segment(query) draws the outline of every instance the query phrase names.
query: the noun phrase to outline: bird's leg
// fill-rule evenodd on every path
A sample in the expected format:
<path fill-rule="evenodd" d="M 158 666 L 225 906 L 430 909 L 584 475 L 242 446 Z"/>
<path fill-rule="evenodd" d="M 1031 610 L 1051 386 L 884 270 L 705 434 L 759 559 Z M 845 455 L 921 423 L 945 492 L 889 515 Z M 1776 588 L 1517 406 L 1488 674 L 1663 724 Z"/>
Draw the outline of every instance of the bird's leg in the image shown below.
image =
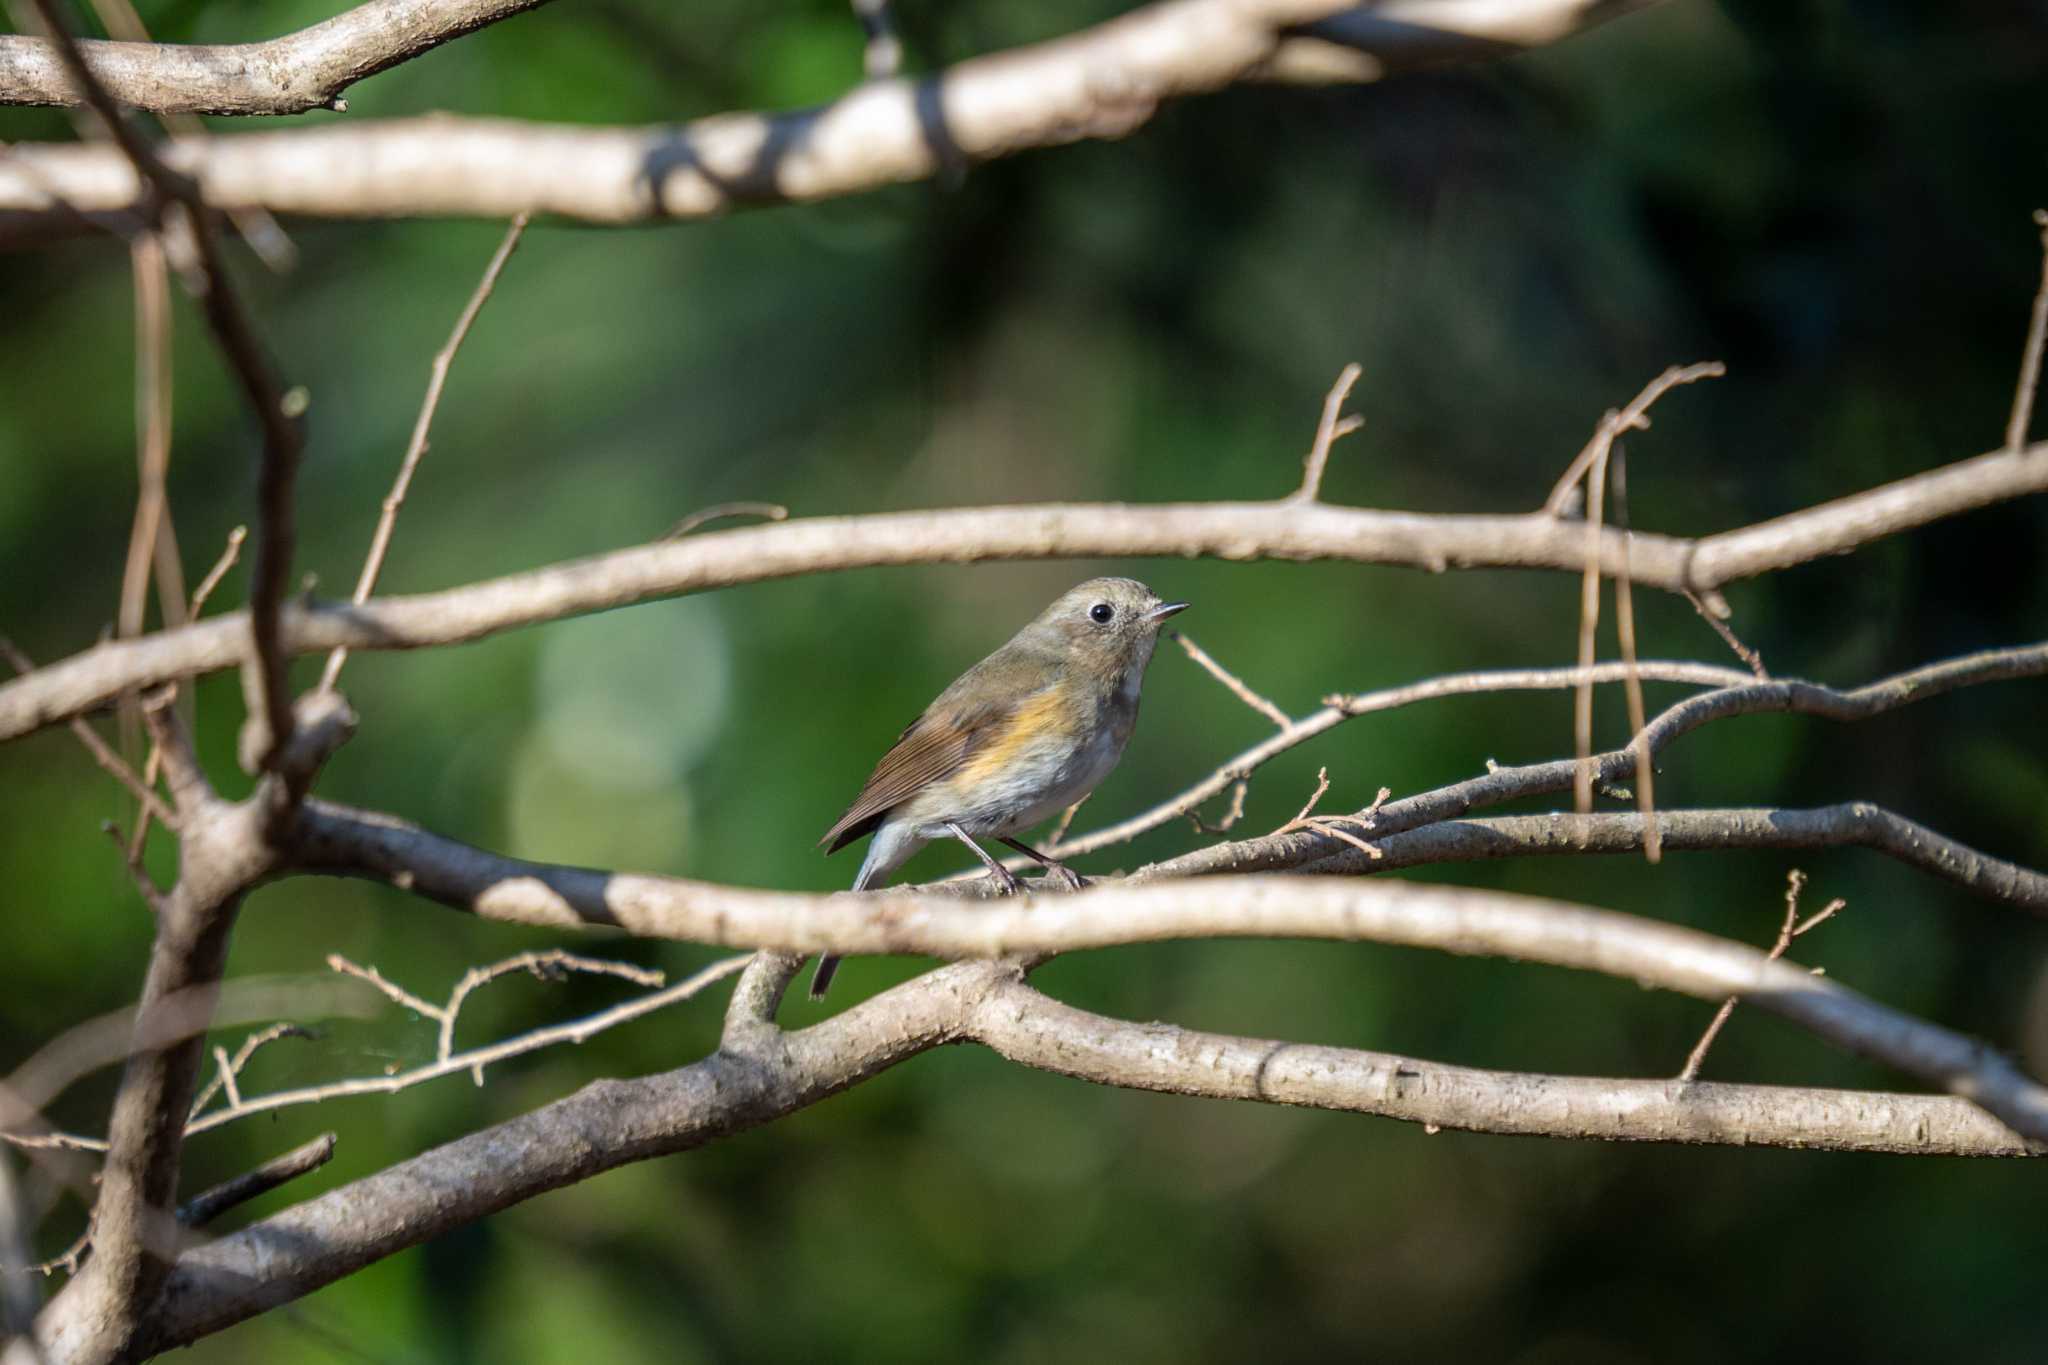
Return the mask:
<path fill-rule="evenodd" d="M 951 835 L 966 845 L 985 865 L 1000 894 L 1007 895 L 1016 894 L 1020 888 L 1015 876 L 990 855 L 956 822 L 947 821 L 945 827 Z"/>
<path fill-rule="evenodd" d="M 1032 859 L 1045 868 L 1048 879 L 1070 891 L 1080 890 L 1088 885 L 1088 880 L 1064 865 L 1041 853 L 1028 845 L 1007 836 L 999 836 L 999 841 Z"/>

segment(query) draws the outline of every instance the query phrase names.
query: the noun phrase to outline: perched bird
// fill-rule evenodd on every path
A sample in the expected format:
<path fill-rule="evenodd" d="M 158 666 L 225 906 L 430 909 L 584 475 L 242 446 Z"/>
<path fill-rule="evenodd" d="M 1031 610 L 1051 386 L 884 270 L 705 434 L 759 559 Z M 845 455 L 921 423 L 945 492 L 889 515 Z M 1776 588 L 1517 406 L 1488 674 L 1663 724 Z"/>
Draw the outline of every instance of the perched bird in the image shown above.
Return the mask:
<path fill-rule="evenodd" d="M 1134 728 L 1143 678 L 1163 622 L 1188 604 L 1163 601 L 1143 584 L 1125 577 L 1092 578 L 1067 592 L 1007 642 L 952 683 L 903 734 L 877 765 L 852 805 L 820 840 L 829 853 L 864 835 L 874 834 L 852 889 L 876 887 L 933 838 L 955 837 L 973 851 L 1006 894 L 1017 890 L 1017 881 L 976 839 L 992 838 L 1030 857 L 1068 889 L 1085 884 L 1076 873 L 1011 837 L 1086 797 L 1116 765 Z M 819 963 L 810 990 L 813 999 L 826 993 L 839 959 L 826 955 Z"/>

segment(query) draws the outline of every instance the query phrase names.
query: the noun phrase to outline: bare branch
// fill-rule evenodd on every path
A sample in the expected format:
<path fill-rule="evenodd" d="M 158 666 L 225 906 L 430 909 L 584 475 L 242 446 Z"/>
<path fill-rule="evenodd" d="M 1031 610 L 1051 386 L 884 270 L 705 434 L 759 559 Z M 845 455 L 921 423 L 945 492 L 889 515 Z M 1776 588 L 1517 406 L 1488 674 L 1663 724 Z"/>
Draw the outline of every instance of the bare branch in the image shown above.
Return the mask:
<path fill-rule="evenodd" d="M 726 1047 L 679 1071 L 627 1081 L 601 1080 L 560 1101 L 422 1154 L 184 1253 L 149 1317 L 144 1351 L 166 1350 L 297 1298 L 373 1262 L 532 1197 L 627 1163 L 685 1150 L 771 1122 L 958 1036 L 965 992 L 978 990 L 993 970 L 986 964 L 964 964 L 940 970 L 798 1033 L 771 1032 L 775 1047 Z M 60 1317 L 55 1304 L 38 1324 L 46 1339 Z M 430 1202 L 415 1198 L 422 1187 L 438 1191 Z M 783 985 L 795 967 L 784 961 Z"/>
<path fill-rule="evenodd" d="M 209 202 L 316 216 L 460 215 L 505 219 L 525 210 L 611 223 L 693 220 L 747 204 L 824 199 L 922 179 L 1025 149 L 1128 135 L 1169 99 L 1208 93 L 1261 74 L 1304 24 L 1345 14 L 1351 0 L 1164 0 L 1058 39 L 962 61 L 929 79 L 869 81 L 823 106 L 785 114 L 730 113 L 679 126 L 609 128 L 434 117 L 181 141 L 171 155 L 200 179 Z M 213 112 L 297 112 L 324 103 L 350 81 L 432 44 L 392 51 L 391 32 L 403 44 L 455 35 L 436 28 L 436 16 L 468 10 L 483 23 L 525 7 L 532 0 L 436 0 L 424 23 L 395 21 L 392 11 L 419 14 L 419 0 L 376 0 L 282 44 L 303 44 L 274 58 L 241 50 L 92 45 L 95 67 L 123 101 L 135 107 Z M 1379 24 L 1351 39 L 1378 64 L 1352 63 L 1356 79 L 1454 59 L 1497 60 L 1505 47 L 1553 42 L 1650 0 L 1594 5 L 1581 0 L 1513 0 L 1477 11 L 1465 0 L 1410 0 L 1399 24 Z M 117 159 L 43 147 L 34 151 L 34 178 L 0 165 L 0 209 L 49 210 L 55 194 L 84 212 L 126 208 L 139 186 Z M 46 102 L 73 90 L 34 40 L 0 40 L 0 99 Z"/>
<path fill-rule="evenodd" d="M 633 1161 L 689 1149 L 773 1121 L 942 1043 L 972 1038 L 1024 1064 L 1109 1084 L 1376 1113 L 1433 1126 L 1630 1140 L 1724 1142 L 1922 1153 L 2023 1156 L 2034 1150 L 1971 1104 L 1951 1098 L 1656 1081 L 1593 1080 L 1478 1071 L 1380 1054 L 1222 1037 L 1106 1019 L 1052 1001 L 1026 986 L 1007 963 L 964 963 L 935 970 L 798 1033 L 775 1030 L 771 1011 L 795 968 L 791 959 L 763 959 L 734 998 L 744 1027 L 727 1029 L 730 1042 L 705 1060 L 662 1076 L 595 1083 L 572 1096 L 336 1189 L 183 1255 L 152 1312 L 143 1350 L 164 1351 L 305 1295 L 367 1264 L 526 1199 Z"/>
<path fill-rule="evenodd" d="M 1343 828 L 1344 823 L 1354 823 L 1365 829 L 1371 829 L 1378 811 L 1391 794 L 1390 789 L 1382 787 L 1373 803 L 1364 811 L 1350 815 L 1317 815 L 1311 814 L 1329 788 L 1328 768 L 1319 769 L 1316 788 L 1294 818 L 1274 831 L 1274 835 L 1283 835 L 1296 829 L 1310 829 L 1320 831 L 1349 845 L 1371 859 L 1376 860 L 1383 856 L 1377 846 Z"/>
<path fill-rule="evenodd" d="M 88 722 L 74 716 L 67 724 L 98 765 L 138 799 L 144 811 L 154 815 L 170 827 L 177 827 L 177 817 L 128 763 L 112 751 Z M 0 635 L 0 654 L 17 675 L 28 675 L 35 670 L 34 662 L 5 635 Z"/>
<path fill-rule="evenodd" d="M 188 228 L 195 255 L 195 280 L 189 281 L 220 349 L 255 416 L 265 441 L 257 482 L 261 532 L 256 548 L 249 612 L 250 633 L 262 731 L 252 749 L 266 771 L 289 744 L 293 722 L 279 622 L 295 539 L 292 492 L 303 441 L 296 416 L 234 291 L 219 255 L 207 204 L 192 179 L 169 167 L 130 123 L 89 66 L 52 0 L 33 0 L 66 69 L 84 99 L 101 118 L 162 217 L 172 229 Z"/>
<path fill-rule="evenodd" d="M 203 1227 L 230 1209 L 266 1194 L 288 1182 L 325 1164 L 332 1157 L 336 1144 L 336 1134 L 330 1132 L 192 1197 L 178 1209 L 178 1221 L 186 1227 Z"/>
<path fill-rule="evenodd" d="M 351 598 L 356 605 L 367 601 L 374 590 L 400 511 L 419 462 L 428 448 L 428 437 L 450 367 L 478 314 L 492 293 L 505 264 L 518 245 L 530 218 L 525 212 L 515 216 L 453 328 L 448 339 L 432 360 L 428 387 L 392 488 L 384 499 L 371 544 Z M 347 649 L 339 646 L 329 654 L 319 685 L 321 691 L 332 691 L 347 657 Z"/>
<path fill-rule="evenodd" d="M 1793 868 L 1788 874 L 1783 922 L 1776 940 L 1766 956 L 1773 960 L 1782 958 L 1795 939 L 1837 913 L 1846 903 L 1838 898 L 1806 920 L 1801 922 L 1798 910 L 1798 899 L 1806 881 L 1805 873 Z M 1714 1041 L 1731 1016 L 1738 1002 L 1737 997 L 1731 996 L 1722 1003 L 1688 1056 L 1677 1079 L 1689 1085 L 1695 1080 Z"/>
<path fill-rule="evenodd" d="M 1745 645 L 1726 622 L 1699 594 L 1688 590 L 1683 595 L 1696 612 L 1751 671 L 1758 680 L 1767 681 L 1771 678 L 1759 652 Z"/>
<path fill-rule="evenodd" d="M 1342 406 L 1362 372 L 1362 367 L 1354 361 L 1345 366 L 1327 394 L 1311 449 L 1305 460 L 1303 482 L 1289 500 L 1300 502 L 1315 502 L 1318 498 L 1331 447 L 1334 441 L 1359 429 L 1364 420 L 1356 416 L 1339 419 Z"/>
<path fill-rule="evenodd" d="M 176 1220 L 183 1227 L 200 1228 L 234 1207 L 253 1200 L 326 1163 L 333 1155 L 337 1136 L 330 1132 L 192 1197 L 177 1209 Z M 27 1267 L 25 1273 L 49 1276 L 60 1271 L 74 1275 L 92 1247 L 90 1224 L 60 1255 Z M 15 1269 L 0 1259 L 0 1276 Z"/>
<path fill-rule="evenodd" d="M 1586 472 L 1585 563 L 1582 579 L 1577 651 L 1578 666 L 1582 672 L 1590 668 L 1596 657 L 1596 634 L 1600 608 L 1601 567 L 1600 556 L 1609 452 L 1621 415 L 1611 411 L 1603 419 L 1593 442 L 1586 448 L 1594 456 Z M 1574 691 L 1574 733 L 1576 764 L 1574 784 L 1574 809 L 1581 814 L 1591 813 L 1593 794 L 1592 737 L 1592 682 L 1582 680 Z"/>
<path fill-rule="evenodd" d="M 163 243 L 158 233 L 140 233 L 130 244 L 136 303 L 136 412 L 138 455 L 138 492 L 115 632 L 126 638 L 143 632 L 150 572 L 155 567 L 164 625 L 182 625 L 188 613 L 182 570 L 170 527 L 166 482 L 171 433 L 171 391 L 169 278 Z"/>
<path fill-rule="evenodd" d="M 491 918 L 558 927 L 607 923 L 639 935 L 803 953 L 925 953 L 945 957 L 999 957 L 1010 952 L 1053 952 L 1186 937 L 1296 937 L 1375 941 L 1501 955 L 1613 973 L 1716 1001 L 1735 993 L 1830 1038 L 1984 1104 L 2023 1134 L 2048 1136 L 2048 1097 L 2005 1061 L 1963 1038 L 1920 1024 L 1746 949 L 1679 928 L 1553 902 L 1401 882 L 1287 878 L 1200 878 L 1150 886 L 1134 878 L 1073 894 L 974 906 L 912 892 L 819 896 L 726 887 L 680 879 L 566 869 L 497 858 L 385 817 L 363 817 L 319 802 L 300 812 L 300 855 L 308 869 L 404 879 L 413 892 Z"/>
<path fill-rule="evenodd" d="M 1631 738 L 1641 734 L 1647 722 L 1635 637 L 1635 619 L 1626 558 L 1623 572 L 1615 578 L 1617 632 L 1625 667 L 1624 688 Z M 1656 864 L 1662 859 L 1654 796 L 1654 766 L 1646 747 L 1636 747 L 1635 793 L 1644 823 L 1644 853 L 1647 863 Z M 1618 450 L 1614 454 L 1613 477 L 1616 519 L 1623 534 L 1625 552 L 1630 534 L 1626 497 L 1626 451 Z M 1590 695 L 1590 689 L 1582 686 L 1582 694 Z"/>
<path fill-rule="evenodd" d="M 188 620 L 198 620 L 206 602 L 236 561 L 247 532 L 246 527 L 238 525 L 230 531 L 222 554 L 193 592 L 186 615 Z M 126 849 L 126 856 L 131 869 L 140 869 L 150 825 L 150 811 L 145 804 Z M 143 773 L 143 783 L 154 790 L 163 762 L 163 749 L 153 736 Z M 169 684 L 173 695 L 164 704 L 175 698 L 176 682 Z"/>
<path fill-rule="evenodd" d="M 2048 917 L 2048 875 L 1977 851 L 1871 802 L 1852 802 L 1818 808 L 1665 809 L 1659 813 L 1660 833 L 1667 851 L 1704 851 L 1743 848 L 1793 850 L 1844 847 L 1869 848 L 1998 903 Z M 1596 814 L 1590 817 L 1555 813 L 1445 820 L 1376 838 L 1382 858 L 1365 864 L 1341 850 L 1297 869 L 1310 874 L 1357 874 L 1418 866 L 1536 856 L 1635 853 L 1643 847 L 1644 826 L 1640 814 Z"/>
<path fill-rule="evenodd" d="M 1213 1098 L 1247 1100 L 1377 1115 L 1441 1129 L 1572 1138 L 1901 1152 L 1940 1150 L 1980 1155 L 2040 1155 L 1979 1109 L 1958 1099 L 1847 1091 L 1575 1077 L 1481 1070 L 1377 1052 L 1208 1034 L 1167 1024 L 1136 1024 L 1074 1009 L 1013 978 L 1001 979 L 975 1014 L 971 1036 L 1013 1062 L 1101 1084 Z"/>
<path fill-rule="evenodd" d="M 2028 333 L 2023 352 L 2022 363 L 2006 434 L 2006 450 L 2019 451 L 2025 446 L 2033 407 L 2039 385 L 2044 342 L 2044 335 L 2048 335 L 2048 211 L 2035 210 L 2034 221 L 2040 229 L 2043 254 L 2043 277 L 2033 302 Z"/>
<path fill-rule="evenodd" d="M 681 982 L 572 1021 L 541 1028 L 490 1044 L 458 1052 L 449 1050 L 454 1011 L 426 1004 L 378 976 L 379 988 L 440 1021 L 442 1048 L 435 1061 L 390 1074 L 349 1079 L 248 1097 L 195 1118 L 186 1130 L 192 1137 L 252 1115 L 342 1098 L 395 1093 L 438 1078 L 469 1072 L 480 1084 L 486 1067 L 561 1043 L 580 1043 L 607 1030 L 688 999 L 744 967 L 751 955 L 741 955 L 716 962 Z M 561 953 L 556 961 L 590 962 Z M 602 964 L 609 969 L 624 964 Z"/>
<path fill-rule="evenodd" d="M 1725 365 L 1716 361 L 1670 367 L 1644 387 L 1626 407 L 1606 414 L 1585 446 L 1560 477 L 1543 504 L 1543 511 L 1552 516 L 1561 516 L 1571 503 L 1576 485 L 1603 459 L 1617 437 L 1631 430 L 1645 430 L 1649 428 L 1648 412 L 1661 397 L 1675 387 L 1691 384 L 1705 378 L 1725 377 Z"/>
<path fill-rule="evenodd" d="M 270 1043 L 285 1038 L 312 1040 L 317 1036 L 309 1029 L 295 1022 L 286 1021 L 273 1024 L 250 1035 L 230 1058 L 220 1048 L 213 1049 L 217 1064 L 216 1074 L 200 1091 L 193 1101 L 187 1120 L 196 1117 L 220 1090 L 230 1089 L 230 1103 L 239 1103 L 238 1092 L 232 1087 L 255 1053 Z"/>
<path fill-rule="evenodd" d="M 664 974 L 628 963 L 586 957 L 555 949 L 520 954 L 483 968 L 472 968 L 458 981 L 439 1017 L 437 1060 L 446 1063 L 453 1054 L 454 1031 L 463 1005 L 472 991 L 504 976 L 522 971 L 541 979 L 558 978 L 568 972 L 609 975 L 654 991 L 663 986 Z M 481 1063 L 472 1070 L 477 1084 L 483 1084 L 483 1069 Z"/>
<path fill-rule="evenodd" d="M 2048 643 L 1969 655 L 1913 670 L 1857 688 L 1841 691 L 1811 683 L 1787 681 L 1751 682 L 1693 696 L 1666 709 L 1627 747 L 1597 756 L 1594 764 L 1599 784 L 1621 782 L 1633 771 L 1635 747 L 1645 745 L 1653 755 L 1679 737 L 1712 721 L 1743 713 L 1792 712 L 1841 721 L 1859 720 L 1968 686 L 2048 673 Z M 1567 759 L 1518 767 L 1492 767 L 1485 775 L 1388 803 L 1378 814 L 1375 828 L 1380 840 L 1436 821 L 1458 818 L 1481 806 L 1572 789 L 1577 763 Z M 1313 832 L 1297 832 L 1205 848 L 1139 870 L 1126 880 L 1137 882 L 1215 873 L 1288 869 L 1330 874 L 1371 870 L 1362 859 Z"/>
<path fill-rule="evenodd" d="M 1229 800 L 1222 815 L 1213 824 L 1205 820 L 1197 809 L 1185 812 L 1198 834 L 1226 834 L 1243 818 L 1249 785 L 1248 779 L 1240 778 L 1231 785 Z"/>
<path fill-rule="evenodd" d="M 1499 670 L 1457 674 L 1370 693 L 1326 697 L 1323 709 L 1290 724 L 1287 729 L 1231 759 L 1182 793 L 1136 816 L 1092 832 L 1063 846 L 1065 852 L 1075 856 L 1121 843 L 1196 810 L 1213 797 L 1242 786 L 1249 775 L 1274 758 L 1352 718 L 1448 696 L 1519 690 L 1563 689 L 1576 686 L 1586 674 L 1575 668 Z M 1736 670 L 1682 662 L 1654 661 L 1639 665 L 1645 679 L 1710 686 L 1742 685 L 1749 679 Z M 1625 670 L 1619 663 L 1607 663 L 1590 670 L 1595 683 L 1619 682 Z M 1233 808 L 1241 812 L 1241 798 L 1233 796 Z M 1227 815 L 1222 830 L 1235 821 Z"/>
<path fill-rule="evenodd" d="M 1241 701 L 1270 720 L 1284 733 L 1295 723 L 1283 710 L 1253 690 L 1215 660 L 1187 636 L 1177 631 L 1170 631 L 1169 635 L 1192 660 L 1220 682 Z"/>
<path fill-rule="evenodd" d="M 646 545 L 451 590 L 351 604 L 287 604 L 283 645 L 294 654 L 350 649 L 407 649 L 469 641 L 521 626 L 719 587 L 857 567 L 1031 559 L 1210 555 L 1234 559 L 1275 558 L 1448 567 L 1523 567 L 1584 572 L 1583 529 L 1541 513 L 1507 516 L 1427 515 L 1312 504 L 1064 504 L 795 520 Z M 1969 510 L 2048 488 L 2048 442 L 2019 453 L 1994 452 L 1759 525 L 1694 541 L 1635 532 L 1625 552 L 1634 583 L 1662 590 L 1704 592 L 1721 584 L 1820 558 Z M 238 614 L 89 650 L 0 687 L 0 741 L 109 703 L 125 691 L 237 665 L 248 652 L 248 616 Z M 1603 538 L 1602 572 L 1619 573 L 1625 556 L 1621 539 L 1610 530 Z"/>
<path fill-rule="evenodd" d="M 346 109 L 338 94 L 358 81 L 496 21 L 538 6 L 546 0 L 370 0 L 336 17 L 283 38 L 235 45 L 184 45 L 87 41 L 80 44 L 112 96 L 130 107 L 161 113 L 262 114 L 296 113 L 319 108 Z M 79 103 L 79 85 L 46 43 L 30 38 L 0 36 L 0 105 L 69 104 Z"/>
<path fill-rule="evenodd" d="M 289 271 L 296 261 L 297 253 L 295 245 L 268 212 L 254 206 L 227 211 L 235 230 L 273 272 Z M 124 43 L 149 44 L 152 38 L 130 0 L 93 0 L 93 8 L 110 37 Z M 165 127 L 174 135 L 184 137 L 206 136 L 206 126 L 192 114 L 164 113 Z M 4 65 L 4 47 L 0 47 L 0 65 Z"/>

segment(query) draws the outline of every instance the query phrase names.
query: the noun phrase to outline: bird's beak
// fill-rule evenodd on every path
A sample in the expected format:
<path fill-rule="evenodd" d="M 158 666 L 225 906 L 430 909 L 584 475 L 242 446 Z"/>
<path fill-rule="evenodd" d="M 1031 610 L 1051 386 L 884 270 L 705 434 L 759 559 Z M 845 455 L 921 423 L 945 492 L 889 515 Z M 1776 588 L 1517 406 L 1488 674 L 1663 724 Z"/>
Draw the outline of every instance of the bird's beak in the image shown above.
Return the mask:
<path fill-rule="evenodd" d="M 1168 602 L 1156 606 L 1146 613 L 1146 619 L 1152 621 L 1162 621 L 1185 610 L 1190 605 L 1185 602 Z"/>

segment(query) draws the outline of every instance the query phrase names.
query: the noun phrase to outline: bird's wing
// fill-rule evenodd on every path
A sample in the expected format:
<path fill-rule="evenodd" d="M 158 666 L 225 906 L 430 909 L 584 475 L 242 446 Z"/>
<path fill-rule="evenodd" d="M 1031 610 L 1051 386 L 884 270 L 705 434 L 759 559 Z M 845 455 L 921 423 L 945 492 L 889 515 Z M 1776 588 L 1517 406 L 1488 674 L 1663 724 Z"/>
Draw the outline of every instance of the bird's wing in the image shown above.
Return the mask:
<path fill-rule="evenodd" d="M 981 705 L 966 710 L 944 704 L 950 699 L 944 696 L 908 727 L 877 765 L 851 806 L 818 842 L 832 852 L 872 831 L 896 807 L 929 785 L 955 773 L 982 742 L 1002 730 L 1002 721 L 1017 710 L 1017 702 Z"/>

